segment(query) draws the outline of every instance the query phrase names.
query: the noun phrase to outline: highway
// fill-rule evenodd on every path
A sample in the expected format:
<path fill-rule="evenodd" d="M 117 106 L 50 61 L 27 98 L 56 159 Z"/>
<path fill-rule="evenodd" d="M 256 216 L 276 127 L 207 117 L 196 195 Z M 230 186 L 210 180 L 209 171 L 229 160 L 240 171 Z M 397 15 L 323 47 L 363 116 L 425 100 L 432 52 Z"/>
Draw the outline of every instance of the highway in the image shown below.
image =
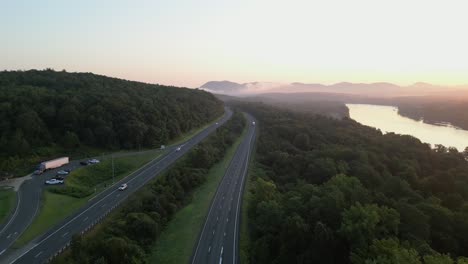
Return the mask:
<path fill-rule="evenodd" d="M 0 258 L 4 254 L 6 254 L 8 249 L 27 228 L 32 222 L 39 211 L 43 189 L 46 188 L 44 182 L 48 179 L 53 178 L 58 170 L 69 169 L 74 169 L 80 166 L 78 161 L 71 161 L 70 163 L 58 169 L 47 171 L 40 175 L 33 175 L 31 179 L 24 181 L 18 190 L 17 195 L 17 200 L 14 212 L 0 227 Z"/>
<path fill-rule="evenodd" d="M 179 152 L 174 146 L 167 151 L 167 154 L 152 161 L 132 174 L 117 182 L 112 186 L 101 193 L 94 198 L 78 211 L 44 234 L 32 241 L 20 250 L 9 250 L 0 256 L 0 263 L 44 263 L 66 245 L 70 242 L 72 235 L 86 230 L 108 214 L 113 209 L 126 199 L 129 196 L 157 176 L 210 134 L 232 117 L 232 111 L 226 108 L 224 117 L 219 120 L 217 124 L 213 124 L 182 144 Z M 128 189 L 124 191 L 119 191 L 118 188 L 122 183 L 128 183 Z"/>
<path fill-rule="evenodd" d="M 230 263 L 235 264 L 239 263 L 239 243 L 242 197 L 244 187 L 247 175 L 250 158 L 251 153 L 254 145 L 256 132 L 255 126 L 252 122 L 256 120 L 251 116 L 246 114 L 248 121 L 249 128 L 246 135 L 239 146 L 220 184 L 214 197 L 196 246 L 195 246 L 191 262 L 193 264 L 202 264 L 217 263 L 215 264 Z"/>

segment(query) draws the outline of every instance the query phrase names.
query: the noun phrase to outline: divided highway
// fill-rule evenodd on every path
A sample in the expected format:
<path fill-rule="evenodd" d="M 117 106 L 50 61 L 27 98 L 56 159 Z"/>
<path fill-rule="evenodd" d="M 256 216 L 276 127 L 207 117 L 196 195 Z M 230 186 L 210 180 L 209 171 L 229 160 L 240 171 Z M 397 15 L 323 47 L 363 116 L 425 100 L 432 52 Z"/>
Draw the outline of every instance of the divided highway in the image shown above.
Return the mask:
<path fill-rule="evenodd" d="M 35 239 L 23 248 L 16 251 L 6 253 L 0 256 L 0 263 L 21 263 L 28 264 L 45 262 L 58 251 L 70 242 L 72 235 L 84 231 L 95 222 L 104 217 L 107 213 L 126 199 L 130 195 L 145 185 L 148 181 L 152 180 L 186 153 L 192 148 L 213 132 L 220 126 L 232 117 L 232 111 L 226 108 L 224 117 L 215 124 L 210 126 L 189 140 L 182 144 L 180 150 L 174 148 L 170 148 L 167 154 L 149 163 L 134 173 L 119 181 L 113 186 L 104 191 L 88 202 L 87 205 L 40 237 Z M 124 183 L 128 183 L 128 189 L 124 191 L 118 191 L 117 187 Z"/>
<path fill-rule="evenodd" d="M 243 190 L 246 180 L 251 152 L 255 141 L 255 135 L 256 131 L 253 117 L 246 114 L 249 127 L 246 135 L 239 146 L 220 184 L 213 200 L 193 254 L 191 264 L 202 264 L 217 263 L 215 264 L 230 263 L 235 264 L 239 263 L 239 250 L 240 214 Z"/>

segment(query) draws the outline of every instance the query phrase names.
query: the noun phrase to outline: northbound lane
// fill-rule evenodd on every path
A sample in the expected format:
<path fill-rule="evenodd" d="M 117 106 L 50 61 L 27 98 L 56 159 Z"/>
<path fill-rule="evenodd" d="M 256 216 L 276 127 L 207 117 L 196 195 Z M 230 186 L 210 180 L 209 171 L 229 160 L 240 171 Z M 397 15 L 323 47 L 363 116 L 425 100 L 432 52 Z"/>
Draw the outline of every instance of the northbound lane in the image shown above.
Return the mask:
<path fill-rule="evenodd" d="M 180 150 L 171 149 L 166 155 L 151 162 L 131 175 L 115 183 L 115 185 L 100 194 L 93 199 L 83 208 L 67 219 L 27 245 L 23 249 L 1 256 L 0 263 L 44 263 L 59 250 L 69 243 L 73 234 L 82 232 L 86 230 L 108 214 L 108 213 L 126 199 L 127 197 L 153 179 L 187 152 L 228 120 L 232 117 L 232 112 L 226 108 L 224 117 L 217 122 L 220 124 L 213 124 L 183 144 Z M 129 187 L 126 191 L 118 191 L 117 188 L 121 183 L 127 183 Z"/>

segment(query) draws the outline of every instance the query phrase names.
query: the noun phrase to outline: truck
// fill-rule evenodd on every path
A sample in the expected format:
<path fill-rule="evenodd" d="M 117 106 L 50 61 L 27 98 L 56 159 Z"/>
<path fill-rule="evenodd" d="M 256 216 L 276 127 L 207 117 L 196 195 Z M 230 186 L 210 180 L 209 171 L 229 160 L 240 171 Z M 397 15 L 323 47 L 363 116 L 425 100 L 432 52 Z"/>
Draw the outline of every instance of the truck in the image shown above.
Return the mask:
<path fill-rule="evenodd" d="M 36 171 L 35 170 L 34 174 L 38 175 L 43 173 L 45 171 L 51 169 L 57 168 L 69 163 L 69 157 L 60 157 L 62 158 L 52 159 L 54 160 L 45 161 L 39 164 Z"/>

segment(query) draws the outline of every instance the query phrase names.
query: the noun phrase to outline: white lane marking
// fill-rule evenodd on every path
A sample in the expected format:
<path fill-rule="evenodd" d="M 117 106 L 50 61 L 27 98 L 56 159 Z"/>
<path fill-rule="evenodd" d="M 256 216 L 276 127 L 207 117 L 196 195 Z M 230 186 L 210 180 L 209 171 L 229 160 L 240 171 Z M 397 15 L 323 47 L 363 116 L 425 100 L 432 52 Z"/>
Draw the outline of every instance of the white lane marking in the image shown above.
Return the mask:
<path fill-rule="evenodd" d="M 236 245 L 237 239 L 236 241 L 237 235 L 237 223 L 239 211 L 240 199 L 242 191 L 242 188 L 245 177 L 245 175 L 247 171 L 249 160 L 250 153 L 251 149 L 251 142 L 253 137 L 255 133 L 255 130 L 253 134 L 252 132 L 252 136 L 250 137 L 248 147 L 249 145 L 248 151 L 246 157 L 246 166 L 244 167 L 244 171 L 242 175 L 242 177 L 241 188 L 239 192 L 236 210 L 235 225 L 234 233 L 233 254 L 233 263 L 235 264 L 236 262 Z"/>
<path fill-rule="evenodd" d="M 10 233 L 7 237 L 8 240 L 10 238 L 12 234 Z"/>
<path fill-rule="evenodd" d="M 224 236 L 226 236 L 226 232 L 224 232 Z"/>
<path fill-rule="evenodd" d="M 211 246 L 209 246 L 208 253 L 212 252 L 211 251 Z"/>
<path fill-rule="evenodd" d="M 221 247 L 221 251 L 220 255 L 219 264 L 223 263 L 222 262 L 223 256 L 223 247 Z"/>
<path fill-rule="evenodd" d="M 1 255 L 7 250 L 5 249 L 1 251 L 0 254 Z"/>
<path fill-rule="evenodd" d="M 64 237 L 70 232 L 67 232 L 63 234 L 62 237 Z"/>
<path fill-rule="evenodd" d="M 215 234 L 215 230 L 214 228 L 212 234 L 214 235 Z"/>
<path fill-rule="evenodd" d="M 13 235 L 19 234 L 17 233 L 19 232 L 14 232 L 14 234 Z"/>
<path fill-rule="evenodd" d="M 219 219 L 219 218 L 218 216 L 216 219 L 217 223 Z"/>
<path fill-rule="evenodd" d="M 229 218 L 228 219 L 227 217 L 226 222 L 229 222 Z"/>
<path fill-rule="evenodd" d="M 35 256 L 36 259 L 39 255 L 41 255 L 43 251 L 40 252 L 36 255 Z"/>
<path fill-rule="evenodd" d="M 87 217 L 82 221 L 84 222 L 89 218 Z"/>
<path fill-rule="evenodd" d="M 16 217 L 18 213 L 18 208 L 20 207 L 21 199 L 21 187 L 20 189 L 19 187 L 18 192 L 16 192 L 17 198 L 18 196 L 18 202 L 15 211 L 13 215 L 8 222 L 0 232 L 1 235 L 11 223 Z"/>

